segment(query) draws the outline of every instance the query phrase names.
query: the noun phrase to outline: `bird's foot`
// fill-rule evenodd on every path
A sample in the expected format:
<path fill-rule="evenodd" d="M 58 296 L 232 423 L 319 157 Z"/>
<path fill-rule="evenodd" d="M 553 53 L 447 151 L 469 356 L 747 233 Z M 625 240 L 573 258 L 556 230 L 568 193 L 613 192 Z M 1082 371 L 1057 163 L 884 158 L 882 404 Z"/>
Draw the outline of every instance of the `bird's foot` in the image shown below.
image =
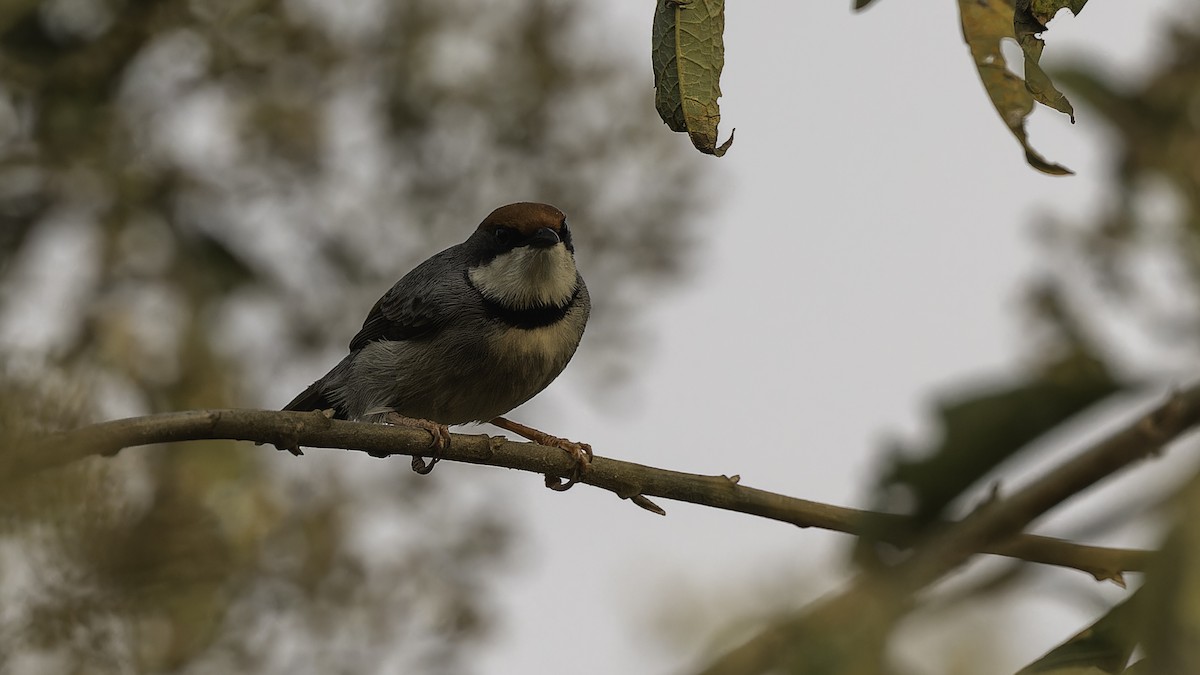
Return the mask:
<path fill-rule="evenodd" d="M 547 435 L 547 437 L 536 442 L 540 444 L 558 448 L 566 452 L 575 461 L 575 466 L 569 478 L 564 481 L 556 477 L 546 475 L 546 486 L 552 490 L 565 491 L 581 480 L 590 467 L 594 454 L 589 444 L 571 441 L 567 439 Z"/>
<path fill-rule="evenodd" d="M 591 446 L 586 443 L 581 443 L 551 435 L 536 429 L 509 420 L 498 416 L 489 422 L 494 425 L 517 434 L 538 444 L 561 449 L 571 456 L 575 463 L 572 473 L 565 481 L 555 476 L 546 475 L 546 487 L 558 491 L 565 491 L 581 480 L 588 470 L 594 456 Z"/>
<path fill-rule="evenodd" d="M 397 426 L 422 429 L 430 433 L 432 438 L 430 446 L 432 450 L 427 464 L 424 458 L 417 456 L 412 457 L 412 468 L 415 473 L 425 475 L 431 472 L 439 460 L 438 453 L 450 446 L 451 438 L 447 425 L 420 418 L 411 418 L 392 412 L 387 415 L 384 422 Z"/>

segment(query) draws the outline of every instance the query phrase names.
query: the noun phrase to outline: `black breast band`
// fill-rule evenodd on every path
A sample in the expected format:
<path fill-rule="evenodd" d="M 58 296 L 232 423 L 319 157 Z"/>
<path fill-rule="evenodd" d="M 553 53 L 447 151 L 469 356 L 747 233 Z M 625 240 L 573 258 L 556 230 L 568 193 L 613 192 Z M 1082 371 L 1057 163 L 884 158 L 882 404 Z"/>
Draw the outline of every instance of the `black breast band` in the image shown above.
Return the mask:
<path fill-rule="evenodd" d="M 580 286 L 577 284 L 573 294 L 567 301 L 560 305 L 541 305 L 520 309 L 516 309 L 508 307 L 487 297 L 475 286 L 468 273 L 464 273 L 467 283 L 479 296 L 482 300 L 486 315 L 489 319 L 501 322 L 512 327 L 524 329 L 533 329 L 548 326 L 562 320 L 574 305 L 580 292 Z"/>

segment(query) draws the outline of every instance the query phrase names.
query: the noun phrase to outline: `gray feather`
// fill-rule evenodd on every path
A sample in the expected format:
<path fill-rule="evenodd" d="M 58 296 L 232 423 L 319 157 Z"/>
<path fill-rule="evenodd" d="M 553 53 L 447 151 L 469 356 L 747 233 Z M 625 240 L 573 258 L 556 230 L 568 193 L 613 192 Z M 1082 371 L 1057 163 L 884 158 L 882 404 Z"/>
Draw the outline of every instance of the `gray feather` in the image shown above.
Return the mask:
<path fill-rule="evenodd" d="M 529 400 L 557 378 L 575 353 L 590 313 L 590 298 L 581 276 L 575 271 L 572 252 L 561 245 L 538 252 L 568 262 L 551 267 L 539 261 L 526 279 L 515 273 L 534 252 L 523 249 L 518 257 L 499 255 L 488 249 L 491 235 L 479 229 L 468 241 L 440 252 L 413 269 L 379 299 L 350 345 L 351 353 L 289 405 L 288 409 L 312 409 L 303 406 L 332 406 L 339 418 L 379 422 L 389 412 L 450 425 L 494 419 Z M 546 296 L 564 304 L 546 306 L 546 312 L 529 306 L 507 307 L 488 297 L 496 288 L 478 288 L 472 277 L 493 284 L 526 283 L 546 276 L 545 269 L 562 270 L 542 283 L 555 290 Z M 467 273 L 485 268 L 494 262 L 501 275 Z M 527 321 L 529 316 L 550 317 L 541 323 Z"/>

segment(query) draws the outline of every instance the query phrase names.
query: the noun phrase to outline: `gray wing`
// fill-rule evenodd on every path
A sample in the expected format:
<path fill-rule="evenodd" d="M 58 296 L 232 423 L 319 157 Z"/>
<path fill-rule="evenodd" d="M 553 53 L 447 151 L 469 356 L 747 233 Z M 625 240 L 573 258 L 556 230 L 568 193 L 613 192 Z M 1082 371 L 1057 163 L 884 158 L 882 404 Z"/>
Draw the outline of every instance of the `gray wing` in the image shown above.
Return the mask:
<path fill-rule="evenodd" d="M 454 246 L 427 260 L 407 274 L 376 302 L 360 330 L 349 344 L 352 353 L 375 341 L 408 341 L 429 339 L 438 334 L 454 315 L 453 287 L 461 282 L 461 276 L 446 272 L 458 268 Z"/>

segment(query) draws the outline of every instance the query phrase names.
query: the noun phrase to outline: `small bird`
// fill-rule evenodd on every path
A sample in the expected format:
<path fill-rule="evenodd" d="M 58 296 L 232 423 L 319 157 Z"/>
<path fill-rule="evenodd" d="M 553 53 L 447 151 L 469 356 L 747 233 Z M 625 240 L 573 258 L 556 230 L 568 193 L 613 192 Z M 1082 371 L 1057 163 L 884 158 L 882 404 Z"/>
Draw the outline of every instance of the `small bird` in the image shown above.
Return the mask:
<path fill-rule="evenodd" d="M 388 423 L 424 429 L 432 433 L 435 456 L 427 468 L 420 458 L 413 459 L 413 469 L 426 474 L 436 462 L 436 451 L 449 445 L 448 425 L 486 421 L 541 444 L 562 448 L 576 460 L 578 470 L 569 482 L 550 486 L 565 489 L 575 482 L 592 458 L 590 446 L 553 436 L 500 417 L 545 389 L 563 370 L 576 351 L 590 313 L 590 298 L 584 281 L 576 268 L 572 238 L 564 213 L 548 204 L 522 202 L 500 207 L 487 216 L 468 239 L 431 257 L 410 271 L 376 302 L 341 362 L 282 409 L 295 411 L 331 410 L 336 419 Z"/>

